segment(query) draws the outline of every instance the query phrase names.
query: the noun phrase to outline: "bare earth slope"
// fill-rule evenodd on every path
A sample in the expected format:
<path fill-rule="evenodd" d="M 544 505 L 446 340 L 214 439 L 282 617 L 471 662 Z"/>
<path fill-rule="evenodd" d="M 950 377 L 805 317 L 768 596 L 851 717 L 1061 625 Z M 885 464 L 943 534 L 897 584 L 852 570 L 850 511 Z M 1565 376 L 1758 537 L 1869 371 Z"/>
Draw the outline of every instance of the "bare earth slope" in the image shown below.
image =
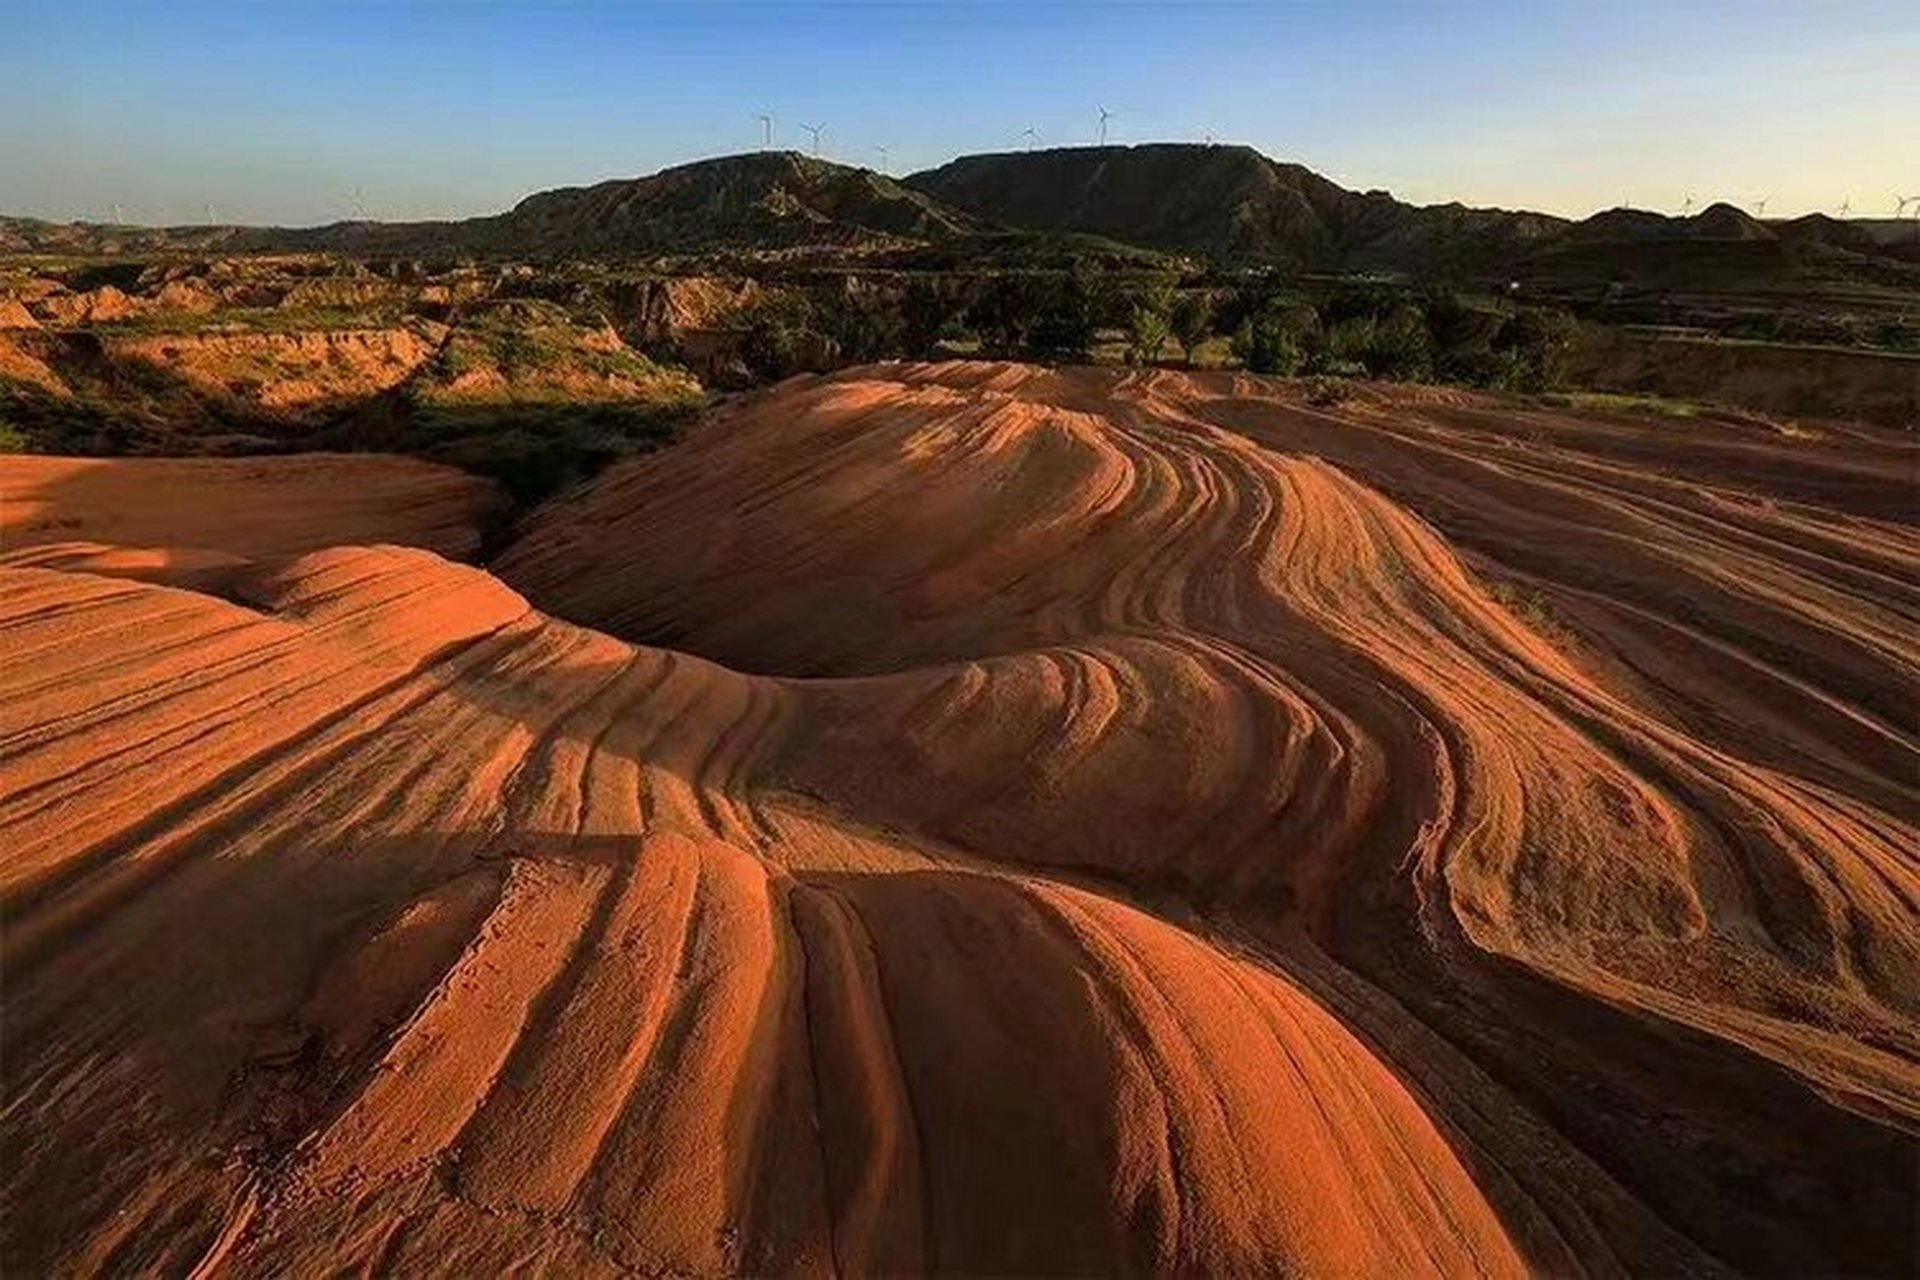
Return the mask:
<path fill-rule="evenodd" d="M 1894 435 L 1780 436 L 1751 421 L 1647 422 L 1386 388 L 1334 405 L 1259 379 L 952 365 L 877 368 L 776 388 L 542 514 L 491 576 L 410 548 L 333 548 L 238 576 L 226 598 L 64 569 L 0 569 L 0 891 L 8 988 L 3 1220 L 7 1270 L 558 1272 L 1561 1274 L 1903 1271 L 1916 1227 L 1909 1187 L 1919 1106 L 1913 689 L 1920 549 L 1903 496 L 1914 454 Z"/>

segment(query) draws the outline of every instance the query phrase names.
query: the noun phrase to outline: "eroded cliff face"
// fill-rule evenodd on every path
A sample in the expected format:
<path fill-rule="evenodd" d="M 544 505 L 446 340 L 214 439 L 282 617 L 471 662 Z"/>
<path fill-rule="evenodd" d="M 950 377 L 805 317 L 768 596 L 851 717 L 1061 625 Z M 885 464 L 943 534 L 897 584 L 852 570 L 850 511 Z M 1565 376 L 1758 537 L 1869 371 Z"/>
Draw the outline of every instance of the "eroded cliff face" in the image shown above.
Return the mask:
<path fill-rule="evenodd" d="M 703 400 L 696 376 L 628 346 L 599 294 L 564 305 L 536 295 L 552 285 L 521 268 L 384 263 L 381 268 L 315 256 L 73 266 L 58 279 L 0 266 L 0 419 L 5 447 L 53 455 L 254 455 L 299 450 L 383 450 L 451 463 L 494 478 L 533 477 L 541 495 L 591 474 L 604 461 L 669 439 L 674 421 Z M 703 292 L 661 287 L 663 297 L 687 294 L 668 311 L 670 324 L 692 315 Z"/>
<path fill-rule="evenodd" d="M 104 347 L 110 359 L 140 361 L 198 390 L 277 414 L 302 414 L 359 402 L 403 384 L 432 357 L 447 334 L 446 326 L 417 320 L 395 327 L 311 332 L 201 333 L 108 338 Z"/>

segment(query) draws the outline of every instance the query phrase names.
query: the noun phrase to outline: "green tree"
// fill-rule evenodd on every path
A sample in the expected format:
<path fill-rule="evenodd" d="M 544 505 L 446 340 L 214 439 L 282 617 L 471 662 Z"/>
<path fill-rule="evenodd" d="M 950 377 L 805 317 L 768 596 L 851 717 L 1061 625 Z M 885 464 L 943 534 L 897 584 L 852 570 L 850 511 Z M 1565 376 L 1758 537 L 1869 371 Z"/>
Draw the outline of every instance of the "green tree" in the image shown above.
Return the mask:
<path fill-rule="evenodd" d="M 1372 339 L 1363 357 L 1368 373 L 1374 376 L 1410 381 L 1422 380 L 1431 376 L 1433 365 L 1432 341 L 1425 317 L 1417 306 L 1404 302 L 1394 306 L 1386 315 L 1374 324 Z"/>
<path fill-rule="evenodd" d="M 1328 327 L 1316 355 L 1316 371 L 1345 376 L 1361 375 L 1369 370 L 1367 362 L 1375 343 L 1377 326 L 1371 315 L 1351 314 Z"/>
<path fill-rule="evenodd" d="M 901 300 L 901 344 L 905 355 L 920 357 L 930 356 L 940 340 L 960 336 L 967 309 L 966 301 L 945 277 L 936 275 L 915 275 L 908 282 Z"/>
<path fill-rule="evenodd" d="M 1038 283 L 1035 309 L 1028 333 L 1028 346 L 1035 354 L 1060 360 L 1085 360 L 1090 352 L 1097 332 L 1101 286 L 1099 277 L 1090 269 L 1080 265 L 1070 272 L 1042 278 Z"/>
<path fill-rule="evenodd" d="M 1232 338 L 1232 353 L 1251 372 L 1291 376 L 1298 373 L 1306 364 L 1319 329 L 1319 318 L 1311 307 L 1301 303 L 1276 302 L 1264 310 L 1244 319 Z"/>
<path fill-rule="evenodd" d="M 1127 357 L 1130 364 L 1139 365 L 1151 364 L 1158 359 L 1173 331 L 1170 300 L 1163 294 L 1150 294 L 1135 303 L 1128 320 L 1128 346 Z"/>
<path fill-rule="evenodd" d="M 1209 294 L 1199 290 L 1190 290 L 1180 294 L 1173 309 L 1171 320 L 1173 333 L 1181 347 L 1183 360 L 1190 365 L 1194 362 L 1196 349 L 1211 335 L 1214 316 L 1213 302 Z"/>
<path fill-rule="evenodd" d="M 851 281 L 816 303 L 816 315 L 823 330 L 838 346 L 843 360 L 861 362 L 894 357 L 902 354 L 907 326 L 901 297 L 892 290 L 856 281 Z"/>
<path fill-rule="evenodd" d="M 1507 356 L 1500 380 L 1494 384 L 1505 389 L 1529 391 L 1549 390 L 1559 385 L 1565 380 L 1567 362 L 1575 332 L 1575 324 L 1571 314 L 1552 308 L 1526 307 L 1512 315 L 1502 327 L 1493 345 L 1496 352 Z"/>
<path fill-rule="evenodd" d="M 745 328 L 740 347 L 741 360 L 758 379 L 777 380 L 801 371 L 807 366 L 809 356 L 821 346 L 821 337 L 814 327 L 816 320 L 814 306 L 808 298 L 798 293 L 771 292 L 746 311 L 742 318 Z"/>
<path fill-rule="evenodd" d="M 990 352 L 1005 356 L 1019 356 L 1028 350 L 1032 331 L 1043 305 L 1044 286 L 1032 274 L 1015 272 L 993 275 L 984 280 L 967 312 L 967 321 Z"/>
<path fill-rule="evenodd" d="M 1450 292 L 1436 291 L 1423 298 L 1422 304 L 1433 349 L 1434 372 L 1444 380 L 1487 386 L 1501 362 L 1493 356 L 1492 344 L 1506 320 L 1500 312 L 1486 305 L 1472 306 Z"/>

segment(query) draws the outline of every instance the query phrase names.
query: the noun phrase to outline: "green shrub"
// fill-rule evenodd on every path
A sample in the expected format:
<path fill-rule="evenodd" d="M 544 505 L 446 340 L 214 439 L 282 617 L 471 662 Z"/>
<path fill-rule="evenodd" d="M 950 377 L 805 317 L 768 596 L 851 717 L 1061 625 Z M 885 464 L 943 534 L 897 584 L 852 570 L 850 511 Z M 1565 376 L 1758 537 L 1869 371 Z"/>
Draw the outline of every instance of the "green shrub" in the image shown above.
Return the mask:
<path fill-rule="evenodd" d="M 1568 313 L 1554 309 L 1526 307 L 1512 315 L 1502 327 L 1493 344 L 1493 352 L 1504 357 L 1499 380 L 1487 384 L 1501 389 L 1535 392 L 1553 389 L 1565 381 L 1567 362 L 1575 331 L 1575 323 Z"/>
<path fill-rule="evenodd" d="M 948 277 L 917 275 L 909 280 L 900 302 L 901 322 L 900 340 L 903 356 L 929 356 L 940 342 L 964 336 L 968 301 L 963 288 Z"/>
<path fill-rule="evenodd" d="M 835 345 L 841 359 L 852 363 L 901 356 L 905 345 L 906 323 L 900 295 L 892 289 L 850 279 L 838 288 L 828 290 L 812 300 L 812 326 Z"/>
<path fill-rule="evenodd" d="M 1098 278 L 1083 268 L 1067 273 L 1058 273 L 1040 280 L 1037 292 L 1037 309 L 1027 336 L 1027 348 L 1033 354 L 1053 359 L 1082 360 L 1087 358 L 1096 336 L 1099 293 Z"/>
<path fill-rule="evenodd" d="M 408 452 L 495 479 L 522 503 L 532 504 L 593 477 L 611 462 L 665 445 L 693 409 L 693 404 L 553 404 L 442 405 L 415 409 Z"/>
<path fill-rule="evenodd" d="M 988 350 L 996 354 L 1018 356 L 1028 350 L 1030 335 L 1044 302 L 1044 287 L 1036 274 L 1015 272 L 994 275 L 982 282 L 967 310 L 967 323 Z"/>
<path fill-rule="evenodd" d="M 1920 350 L 1920 322 L 1904 319 L 1892 319 L 1878 322 L 1871 331 L 1869 340 L 1870 345 L 1889 350 L 1914 352 Z"/>
<path fill-rule="evenodd" d="M 1136 303 L 1129 318 L 1128 331 L 1128 362 L 1139 366 L 1149 364 L 1158 359 L 1173 331 L 1172 320 L 1168 309 L 1153 302 Z"/>
<path fill-rule="evenodd" d="M 1416 305 L 1401 302 L 1374 325 L 1371 341 L 1362 358 L 1369 373 L 1374 376 L 1411 381 L 1423 380 L 1431 375 L 1433 367 L 1432 341 L 1424 314 Z"/>
<path fill-rule="evenodd" d="M 1372 315 L 1352 314 L 1331 324 L 1326 330 L 1315 361 L 1316 371 L 1346 376 L 1359 375 L 1370 371 L 1368 361 L 1374 349 L 1377 327 Z"/>
<path fill-rule="evenodd" d="M 1171 320 L 1173 333 L 1181 347 L 1183 360 L 1190 365 L 1193 361 L 1196 349 L 1213 333 L 1214 308 L 1210 295 L 1198 290 L 1190 290 L 1180 295 L 1173 309 Z"/>
<path fill-rule="evenodd" d="M 740 349 L 741 358 L 756 378 L 777 380 L 807 369 L 811 355 L 819 349 L 821 335 L 817 332 L 814 307 L 808 298 L 796 292 L 771 292 L 746 310 L 741 318 L 745 326 Z"/>
<path fill-rule="evenodd" d="M 1234 357 L 1250 372 L 1288 376 L 1296 374 L 1307 364 L 1310 344 L 1318 330 L 1318 320 L 1311 308 L 1279 306 L 1243 320 L 1233 336 L 1231 347 Z"/>

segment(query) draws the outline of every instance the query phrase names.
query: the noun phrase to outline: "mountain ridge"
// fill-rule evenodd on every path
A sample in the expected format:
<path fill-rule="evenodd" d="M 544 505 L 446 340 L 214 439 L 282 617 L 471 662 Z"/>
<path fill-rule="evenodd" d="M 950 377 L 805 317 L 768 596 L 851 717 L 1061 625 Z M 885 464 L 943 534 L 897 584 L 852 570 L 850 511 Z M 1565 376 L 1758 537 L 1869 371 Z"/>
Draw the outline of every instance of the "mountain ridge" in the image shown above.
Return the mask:
<path fill-rule="evenodd" d="M 1226 261 L 1279 263 L 1299 267 L 1338 267 L 1357 255 L 1383 265 L 1432 265 L 1447 256 L 1436 242 L 1442 236 L 1526 240 L 1567 224 L 1552 215 L 1475 208 L 1458 204 L 1423 207 L 1401 201 L 1384 191 L 1354 192 L 1297 163 L 1277 161 L 1246 145 L 1155 143 L 1126 146 L 1075 147 L 969 156 L 906 177 L 905 184 L 979 216 L 1039 230 L 1085 231 L 1169 251 L 1191 252 Z"/>
<path fill-rule="evenodd" d="M 1408 203 L 1383 190 L 1353 191 L 1306 167 L 1236 144 L 1153 143 L 973 154 L 899 178 L 786 149 L 713 157 L 638 176 L 532 193 L 501 213 L 452 222 L 341 222 L 308 228 L 199 226 L 143 228 L 0 217 L 0 253 L 320 252 L 598 258 L 736 252 L 784 254 L 805 249 L 866 255 L 936 247 L 951 256 L 978 245 L 986 261 L 1005 262 L 1004 250 L 1079 237 L 1242 267 L 1398 273 L 1421 277 L 1490 276 L 1518 267 L 1617 267 L 1631 275 L 1642 257 L 1692 253 L 1683 246 L 1739 247 L 1756 265 L 1789 263 L 1807 255 L 1844 262 L 1912 257 L 1860 228 L 1819 215 L 1765 223 L 1724 202 L 1685 218 L 1616 207 L 1577 221 L 1527 210 Z"/>

